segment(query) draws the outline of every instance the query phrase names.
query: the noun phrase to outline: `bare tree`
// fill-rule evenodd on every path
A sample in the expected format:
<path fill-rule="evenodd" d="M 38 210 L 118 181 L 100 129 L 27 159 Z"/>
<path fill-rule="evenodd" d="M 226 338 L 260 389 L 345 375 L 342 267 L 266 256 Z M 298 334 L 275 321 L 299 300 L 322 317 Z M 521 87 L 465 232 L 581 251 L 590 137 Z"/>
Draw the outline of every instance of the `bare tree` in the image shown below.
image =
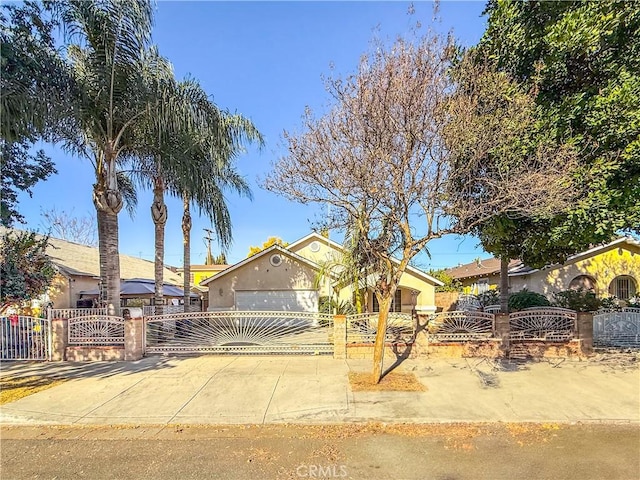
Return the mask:
<path fill-rule="evenodd" d="M 556 182 L 556 173 L 571 155 L 563 150 L 548 156 L 534 154 L 536 162 L 504 160 L 497 151 L 495 165 L 485 165 L 480 161 L 463 163 L 459 155 L 451 154 L 449 147 L 456 141 L 466 140 L 469 134 L 464 116 L 473 114 L 473 94 L 456 91 L 456 80 L 449 75 L 451 44 L 435 34 L 430 33 L 414 41 L 399 39 L 389 47 L 378 44 L 370 55 L 363 56 L 357 74 L 348 77 L 327 79 L 327 89 L 334 101 L 329 112 L 317 119 L 308 108 L 303 118 L 303 132 L 283 134 L 289 152 L 275 162 L 273 171 L 265 180 L 265 187 L 296 202 L 332 204 L 330 226 L 348 231 L 359 240 L 349 247 L 360 264 L 375 275 L 374 290 L 380 309 L 374 353 L 373 382 L 381 379 L 388 312 L 401 277 L 412 258 L 425 249 L 429 241 L 447 234 L 467 233 L 484 220 L 504 211 L 524 212 L 546 208 L 549 198 L 542 186 Z M 500 105 L 507 109 L 494 117 L 507 118 L 520 110 L 527 92 L 520 92 L 515 101 L 496 88 L 488 88 L 488 93 L 501 99 Z M 476 135 L 489 141 L 491 125 L 478 122 Z M 492 148 L 498 149 L 512 138 L 496 136 Z M 469 137 L 469 148 L 475 148 Z"/>
<path fill-rule="evenodd" d="M 55 206 L 47 210 L 41 210 L 42 222 L 44 229 L 53 237 L 93 247 L 97 247 L 97 226 L 95 218 L 89 215 L 79 217 L 73 215 L 73 209 L 69 212 L 62 210 L 58 210 Z"/>

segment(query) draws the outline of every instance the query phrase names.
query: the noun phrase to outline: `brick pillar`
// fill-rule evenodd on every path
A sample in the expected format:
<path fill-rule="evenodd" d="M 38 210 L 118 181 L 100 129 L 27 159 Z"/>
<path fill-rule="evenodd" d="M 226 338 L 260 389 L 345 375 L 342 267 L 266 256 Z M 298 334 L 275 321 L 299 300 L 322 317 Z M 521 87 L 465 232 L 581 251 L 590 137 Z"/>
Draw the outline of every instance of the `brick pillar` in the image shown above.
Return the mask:
<path fill-rule="evenodd" d="M 346 359 L 346 342 L 347 332 L 346 315 L 334 315 L 334 332 L 333 336 L 334 344 L 334 359 Z"/>
<path fill-rule="evenodd" d="M 577 315 L 577 332 L 580 343 L 581 353 L 585 355 L 589 355 L 593 353 L 593 314 L 590 312 L 579 312 Z"/>
<path fill-rule="evenodd" d="M 144 345 L 145 341 L 144 334 L 144 318 L 131 318 L 126 311 L 124 311 L 125 325 L 125 361 L 132 361 L 142 359 L 144 352 Z"/>
<path fill-rule="evenodd" d="M 66 360 L 66 348 L 68 344 L 68 319 L 51 319 L 51 361 L 62 361 Z"/>
<path fill-rule="evenodd" d="M 503 351 L 508 351 L 510 347 L 509 336 L 510 331 L 509 318 L 509 314 L 503 313 L 497 313 L 495 316 L 495 336 L 501 339 L 502 343 L 501 347 Z"/>

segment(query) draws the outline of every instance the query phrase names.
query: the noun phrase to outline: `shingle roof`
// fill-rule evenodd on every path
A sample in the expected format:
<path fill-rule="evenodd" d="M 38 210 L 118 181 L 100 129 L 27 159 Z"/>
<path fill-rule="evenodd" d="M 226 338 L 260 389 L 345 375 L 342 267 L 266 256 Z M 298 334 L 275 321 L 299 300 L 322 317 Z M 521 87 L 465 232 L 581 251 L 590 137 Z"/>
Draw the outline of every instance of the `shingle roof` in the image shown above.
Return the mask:
<path fill-rule="evenodd" d="M 446 269 L 446 273 L 454 279 L 462 279 L 476 277 L 482 277 L 494 274 L 498 274 L 500 271 L 500 259 L 491 257 L 493 258 L 484 259 L 461 265 L 452 268 Z M 522 264 L 519 260 L 512 260 L 509 264 L 510 269 Z"/>
<path fill-rule="evenodd" d="M 97 248 L 50 237 L 47 252 L 52 261 L 64 274 L 100 277 L 99 259 L 99 253 Z M 137 278 L 154 279 L 154 263 L 140 258 L 120 254 L 120 275 L 122 279 L 132 279 Z M 164 282 L 182 286 L 183 278 L 165 267 L 163 273 Z M 7 229 L 0 229 L 0 233 L 4 233 Z"/>

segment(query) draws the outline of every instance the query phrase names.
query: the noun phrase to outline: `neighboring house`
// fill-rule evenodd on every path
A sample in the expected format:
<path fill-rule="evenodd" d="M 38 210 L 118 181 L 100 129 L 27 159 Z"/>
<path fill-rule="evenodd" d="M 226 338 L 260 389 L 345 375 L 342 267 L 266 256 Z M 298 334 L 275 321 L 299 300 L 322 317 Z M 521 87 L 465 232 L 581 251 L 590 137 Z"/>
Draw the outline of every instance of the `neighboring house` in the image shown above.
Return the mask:
<path fill-rule="evenodd" d="M 155 299 L 155 281 L 149 279 L 135 278 L 121 281 L 121 306 L 126 307 L 152 305 Z M 184 289 L 168 283 L 163 283 L 163 297 L 167 305 L 178 305 L 184 302 Z M 99 296 L 99 288 L 80 291 L 80 299 L 76 306 L 83 306 L 90 307 L 97 304 Z M 195 293 L 190 293 L 191 299 L 190 305 L 195 305 L 199 307 L 200 296 Z"/>
<path fill-rule="evenodd" d="M 462 293 L 466 294 L 477 295 L 484 292 L 498 288 L 500 281 L 500 260 L 496 258 L 490 258 L 486 259 L 478 259 L 473 262 L 456 266 L 445 270 L 446 274 L 450 276 L 453 280 L 458 280 L 462 286 Z M 521 264 L 520 260 L 512 260 L 508 266 L 511 268 Z"/>
<path fill-rule="evenodd" d="M 318 311 L 320 297 L 329 296 L 334 297 L 335 275 L 340 267 L 324 268 L 325 274 L 321 273 L 326 262 L 340 258 L 342 251 L 342 246 L 319 234 L 313 233 L 285 247 L 274 245 L 232 266 L 205 281 L 200 284 L 209 288 L 209 310 L 308 311 Z M 413 267 L 408 267 L 401 279 L 392 307 L 392 311 L 409 313 L 413 311 L 431 312 L 435 310 L 434 298 L 435 286 L 442 285 L 440 281 Z M 339 300 L 352 302 L 354 289 L 349 285 L 336 287 Z M 370 289 L 365 298 L 366 310 L 372 312 L 378 311 L 378 304 Z"/>
<path fill-rule="evenodd" d="M 199 286 L 201 282 L 219 273 L 229 267 L 229 265 L 219 264 L 212 265 L 190 265 L 190 281 L 191 285 L 195 286 Z M 183 276 L 184 269 L 181 267 L 176 268 L 176 271 L 182 278 Z"/>
<path fill-rule="evenodd" d="M 518 260 L 510 261 L 509 270 L 510 292 L 516 292 L 525 288 L 551 297 L 552 293 L 581 287 L 593 291 L 601 298 L 615 296 L 624 301 L 639 294 L 640 270 L 640 242 L 628 237 L 622 237 L 612 242 L 599 246 L 569 257 L 563 264 L 548 265 L 540 269 L 528 267 Z M 491 258 L 445 270 L 451 277 L 460 281 L 463 286 L 463 293 L 476 294 L 499 287 L 500 265 L 499 259 Z"/>
<path fill-rule="evenodd" d="M 48 293 L 47 303 L 52 301 L 54 308 L 72 308 L 77 306 L 77 302 L 82 299 L 84 292 L 96 291 L 100 287 L 99 280 L 100 271 L 99 260 L 99 252 L 97 248 L 51 237 L 46 252 L 57 271 Z M 154 275 L 154 263 L 140 258 L 120 254 L 120 272 L 122 280 L 144 279 L 153 283 Z M 182 277 L 165 267 L 163 273 L 164 280 L 168 285 L 182 286 Z M 84 298 L 93 296 L 89 294 Z"/>
<path fill-rule="evenodd" d="M 623 237 L 604 245 L 594 247 L 584 252 L 571 256 L 562 264 L 549 265 L 539 269 L 535 269 L 522 265 L 510 269 L 509 278 L 512 292 L 518 291 L 524 288 L 549 296 L 554 292 L 581 287 L 589 290 L 593 290 L 599 298 L 614 296 L 621 300 L 627 300 L 639 294 L 640 270 L 640 242 L 628 237 Z"/>

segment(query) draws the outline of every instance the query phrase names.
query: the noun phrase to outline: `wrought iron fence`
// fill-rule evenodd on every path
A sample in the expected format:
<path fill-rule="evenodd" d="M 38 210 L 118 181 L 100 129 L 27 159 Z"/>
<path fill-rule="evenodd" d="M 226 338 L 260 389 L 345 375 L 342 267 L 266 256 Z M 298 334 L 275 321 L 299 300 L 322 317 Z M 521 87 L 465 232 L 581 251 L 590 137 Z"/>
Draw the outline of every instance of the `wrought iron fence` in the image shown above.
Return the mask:
<path fill-rule="evenodd" d="M 124 319 L 121 317 L 102 315 L 91 315 L 82 317 L 70 318 L 68 324 L 68 343 L 71 345 L 124 345 L 125 341 L 124 326 Z"/>
<path fill-rule="evenodd" d="M 457 303 L 457 307 L 458 311 L 477 311 L 481 309 L 481 305 L 480 302 L 476 296 L 471 294 L 461 294 L 458 298 Z"/>
<path fill-rule="evenodd" d="M 152 305 L 146 305 L 142 307 L 143 316 L 149 316 L 161 314 L 171 314 L 184 313 L 185 311 L 184 305 L 164 305 L 160 306 Z M 200 306 L 194 305 L 192 306 L 187 306 L 186 312 L 200 312 Z"/>
<path fill-rule="evenodd" d="M 90 315 L 106 315 L 108 314 L 106 306 L 101 308 L 78 308 L 56 309 L 48 309 L 48 319 L 67 319 L 75 317 L 85 316 Z"/>
<path fill-rule="evenodd" d="M 29 316 L 11 315 L 0 317 L 0 338 L 1 360 L 49 360 L 51 349 L 51 336 L 50 321 L 45 318 L 38 318 Z"/>
<path fill-rule="evenodd" d="M 366 343 L 370 344 L 375 343 L 378 327 L 378 313 L 364 313 L 362 314 L 350 315 L 346 317 L 347 325 L 347 343 Z M 414 341 L 415 337 L 415 323 L 413 318 L 410 314 L 391 312 L 388 315 L 385 341 L 392 343 L 409 343 Z"/>
<path fill-rule="evenodd" d="M 483 312 L 493 314 L 500 313 L 501 307 L 500 305 L 489 305 L 483 308 Z"/>
<path fill-rule="evenodd" d="M 594 346 L 599 347 L 627 347 L 640 348 L 640 309 L 635 309 L 627 308 L 621 311 L 600 312 L 594 315 L 593 320 L 593 338 Z"/>
<path fill-rule="evenodd" d="M 441 312 L 433 315 L 428 319 L 426 331 L 429 341 L 434 342 L 464 342 L 478 340 L 485 340 L 494 337 L 495 331 L 495 314 L 476 311 L 452 311 L 450 312 Z"/>
<path fill-rule="evenodd" d="M 563 342 L 568 341 L 574 338 L 577 330 L 577 314 L 575 311 L 556 307 L 546 307 L 542 308 L 531 308 L 509 314 L 510 332 L 509 336 L 511 341 L 517 341 L 538 340 L 552 342 Z"/>
<path fill-rule="evenodd" d="M 333 351 L 333 315 L 312 312 L 292 312 L 229 311 L 225 312 L 198 312 L 158 315 L 145 317 L 146 353 L 232 352 L 239 353 L 247 352 L 256 353 L 329 353 Z"/>

